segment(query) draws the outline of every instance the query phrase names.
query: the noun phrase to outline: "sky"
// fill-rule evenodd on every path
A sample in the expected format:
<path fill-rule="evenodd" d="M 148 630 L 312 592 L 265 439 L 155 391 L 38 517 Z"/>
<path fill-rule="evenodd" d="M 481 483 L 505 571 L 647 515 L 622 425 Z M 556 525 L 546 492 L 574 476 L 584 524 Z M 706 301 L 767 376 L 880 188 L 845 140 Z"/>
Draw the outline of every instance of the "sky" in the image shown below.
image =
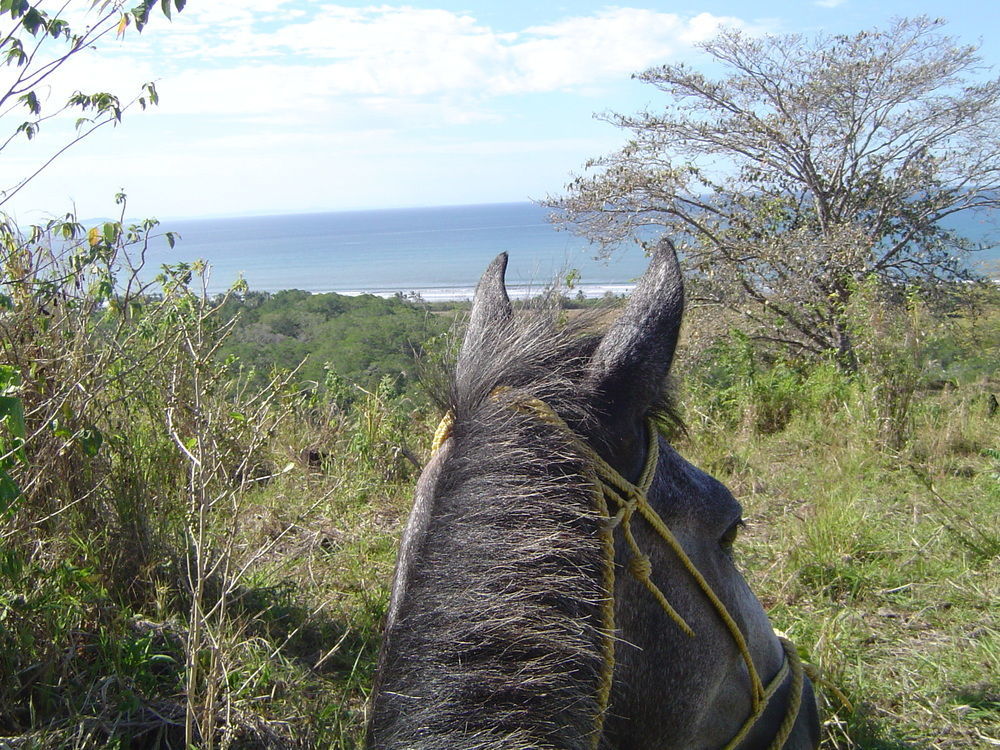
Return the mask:
<path fill-rule="evenodd" d="M 697 45 L 725 24 L 751 33 L 849 33 L 886 24 L 893 18 L 923 14 L 948 19 L 947 32 L 964 42 L 981 44 L 983 61 L 1000 69 L 1000 2 L 982 1 L 868 0 L 695 0 L 629 3 L 450 0 L 374 4 L 312 0 L 188 0 L 187 8 L 170 21 L 157 15 L 140 35 L 129 29 L 121 39 L 109 36 L 68 63 L 38 91 L 44 105 L 52 106 L 74 90 L 114 92 L 129 100 L 145 81 L 156 81 L 160 106 L 127 112 L 120 126 L 103 129 L 59 156 L 40 176 L 1 207 L 24 222 L 73 210 L 82 218 L 115 215 L 114 195 L 123 188 L 129 197 L 128 215 L 181 218 L 523 201 L 558 193 L 587 160 L 620 147 L 625 134 L 592 115 L 604 111 L 633 112 L 657 105 L 657 91 L 630 78 L 631 74 L 667 61 L 705 65 Z M 36 139 L 15 138 L 0 154 L 5 190 L 48 158 L 72 135 L 72 120 L 46 122 Z M 2 110 L 2 143 L 24 118 L 20 111 Z M 70 0 L 73 23 L 83 22 L 91 0 Z"/>

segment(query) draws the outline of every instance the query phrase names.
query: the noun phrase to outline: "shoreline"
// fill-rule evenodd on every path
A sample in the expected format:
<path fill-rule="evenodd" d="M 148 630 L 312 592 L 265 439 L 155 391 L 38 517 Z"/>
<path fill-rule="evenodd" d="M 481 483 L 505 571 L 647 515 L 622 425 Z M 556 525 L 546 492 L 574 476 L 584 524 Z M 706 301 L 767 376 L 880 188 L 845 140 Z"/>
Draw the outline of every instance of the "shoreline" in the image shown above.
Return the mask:
<path fill-rule="evenodd" d="M 360 296 L 368 294 L 386 298 L 399 296 L 425 302 L 450 302 L 471 301 L 475 291 L 475 286 L 462 286 L 458 287 L 435 287 L 411 289 L 333 289 L 326 292 L 313 292 L 314 294 L 331 293 L 347 296 Z M 606 283 L 604 284 L 579 284 L 571 288 L 560 287 L 559 291 L 566 297 L 573 298 L 596 299 L 609 295 L 620 296 L 627 294 L 634 288 L 634 283 Z M 523 300 L 540 296 L 553 287 L 538 285 L 513 285 L 507 288 L 509 297 L 513 300 Z"/>

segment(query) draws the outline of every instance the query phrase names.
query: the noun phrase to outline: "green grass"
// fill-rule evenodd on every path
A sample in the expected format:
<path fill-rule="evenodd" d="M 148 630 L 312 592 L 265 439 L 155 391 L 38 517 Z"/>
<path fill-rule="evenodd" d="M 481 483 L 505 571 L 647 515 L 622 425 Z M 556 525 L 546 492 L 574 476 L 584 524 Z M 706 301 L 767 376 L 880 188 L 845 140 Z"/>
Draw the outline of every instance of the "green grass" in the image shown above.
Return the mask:
<path fill-rule="evenodd" d="M 769 609 L 776 626 L 789 633 L 809 660 L 850 699 L 850 708 L 828 694 L 824 746 L 831 748 L 986 748 L 1000 739 L 1000 625 L 995 610 L 1000 597 L 1000 480 L 988 448 L 1000 432 L 1000 417 L 988 418 L 976 398 L 937 393 L 921 402 L 924 416 L 907 451 L 891 454 L 871 450 L 871 436 L 838 414 L 831 420 L 799 419 L 774 435 L 732 434 L 724 445 L 718 436 L 696 434 L 682 450 L 693 462 L 712 467 L 744 503 L 750 526 L 740 545 L 740 559 L 753 589 Z"/>
<path fill-rule="evenodd" d="M 848 708 L 827 694 L 824 731 L 826 748 L 952 748 L 986 746 L 1000 735 L 996 674 L 1000 674 L 1000 632 L 993 607 L 1000 598 L 1000 572 L 995 551 L 1000 503 L 996 460 L 985 451 L 996 430 L 967 400 L 945 409 L 927 400 L 923 407 L 937 416 L 918 429 L 906 455 L 873 452 L 869 434 L 850 423 L 850 415 L 794 419 L 785 430 L 769 435 L 696 431 L 678 446 L 690 460 L 713 471 L 744 502 L 749 525 L 737 548 L 741 566 L 775 622 L 852 704 Z M 327 459 L 320 468 L 304 464 L 277 436 L 274 462 L 294 467 L 246 496 L 236 560 L 250 563 L 232 595 L 225 642 L 228 700 L 235 711 L 231 737 L 236 746 L 261 747 L 269 736 L 298 747 L 359 748 L 398 535 L 408 507 L 413 475 L 388 479 L 356 470 L 363 460 L 351 454 Z M 74 665 L 66 674 L 81 685 L 75 694 L 53 679 L 39 679 L 23 722 L 39 729 L 23 734 L 39 747 L 87 746 L 87 734 L 73 734 L 87 716 L 139 717 L 150 722 L 149 710 L 178 710 L 183 655 L 176 638 L 183 633 L 183 597 L 169 591 L 140 611 L 117 606 L 86 565 L 64 563 L 44 570 L 22 569 L 20 590 L 6 589 L 8 613 L 30 607 L 33 631 L 20 633 L 21 643 L 51 644 L 23 662 Z M 429 414 L 409 441 L 427 440 L 433 418 Z M 83 699 L 108 684 L 99 706 Z M 115 739 L 97 731 L 89 746 L 96 747 Z M 302 423 L 284 437 L 302 436 Z"/>
<path fill-rule="evenodd" d="M 749 526 L 738 547 L 739 562 L 779 628 L 787 632 L 828 681 L 847 697 L 850 707 L 840 703 L 831 689 L 825 695 L 824 748 L 952 748 L 986 746 L 1000 735 L 996 674 L 1000 673 L 1000 633 L 993 608 L 1000 599 L 1000 572 L 994 548 L 1000 534 L 1000 488 L 997 463 L 987 451 L 998 430 L 971 391 L 924 396 L 912 440 L 903 454 L 873 450 L 873 434 L 856 421 L 854 407 L 794 418 L 783 431 L 763 436 L 750 429 L 725 435 L 713 430 L 696 430 L 678 446 L 690 460 L 715 472 L 745 504 Z M 260 525 L 247 529 L 249 547 L 285 528 L 290 530 L 260 564 L 262 581 L 283 585 L 302 613 L 328 625 L 291 641 L 282 651 L 303 670 L 295 675 L 307 687 L 305 709 L 314 725 L 308 746 L 358 747 L 398 534 L 409 503 L 410 485 L 352 471 L 358 462 L 349 458 L 330 462 L 320 472 L 292 472 L 261 491 L 254 502 Z M 318 669 L 307 668 L 327 644 L 337 646 Z M 433 418 L 420 425 L 421 444 L 425 445 Z M 270 633 L 271 643 L 282 643 L 278 633 Z"/>
<path fill-rule="evenodd" d="M 28 445 L 47 492 L 36 507 L 22 502 L 0 517 L 0 748 L 182 747 L 186 711 L 211 730 L 199 748 L 360 748 L 398 539 L 438 415 L 412 391 L 384 380 L 358 388 L 329 370 L 321 387 L 302 390 L 293 383 L 273 392 L 260 429 L 249 423 L 262 401 L 253 393 L 225 389 L 224 369 L 201 360 L 205 387 L 161 393 L 192 368 L 183 351 L 145 359 L 137 381 L 109 394 L 99 410 L 81 401 L 108 439 L 91 457 L 67 443 L 66 456 Z M 1000 344 L 1000 304 L 970 324 L 964 318 L 934 363 L 955 376 L 948 387 L 923 391 L 887 426 L 872 398 L 871 379 L 896 377 L 867 370 L 851 382 L 829 364 L 810 367 L 765 359 L 743 339 L 720 348 L 708 365 L 688 364 L 682 406 L 690 431 L 675 442 L 682 454 L 726 483 L 744 505 L 748 526 L 737 545 L 737 560 L 777 627 L 788 633 L 824 679 L 824 748 L 882 750 L 991 747 L 1000 739 L 1000 622 L 1000 415 L 988 413 Z M 170 436 L 162 423 L 168 407 L 180 431 L 200 420 L 206 458 L 218 464 L 203 486 L 182 450 L 195 449 L 194 432 Z M 199 524 L 205 528 L 203 589 L 195 594 L 186 574 Z M 190 623 L 197 609 L 205 629 L 195 647 Z M 886 344 L 879 356 L 891 365 L 898 354 Z M 158 347 L 177 334 L 165 323 Z M 197 666 L 197 679 L 187 684 L 188 664 Z M 201 487 L 211 490 L 200 516 Z"/>

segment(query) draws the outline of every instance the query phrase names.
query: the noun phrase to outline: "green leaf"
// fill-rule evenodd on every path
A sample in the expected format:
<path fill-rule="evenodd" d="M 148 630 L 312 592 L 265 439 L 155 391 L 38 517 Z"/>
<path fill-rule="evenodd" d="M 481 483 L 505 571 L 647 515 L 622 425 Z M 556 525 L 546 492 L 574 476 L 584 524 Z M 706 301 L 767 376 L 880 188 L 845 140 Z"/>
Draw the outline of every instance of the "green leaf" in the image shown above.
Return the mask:
<path fill-rule="evenodd" d="M 114 286 L 111 280 L 106 278 L 94 285 L 94 293 L 97 298 L 103 300 L 110 300 L 114 294 Z"/>
<path fill-rule="evenodd" d="M 59 225 L 59 227 L 64 239 L 69 240 L 73 239 L 83 231 L 83 227 L 77 222 L 72 220 L 68 220 Z"/>
<path fill-rule="evenodd" d="M 77 441 L 86 455 L 92 457 L 96 456 L 103 443 L 103 435 L 99 429 L 92 425 L 81 431 L 77 437 Z"/>
<path fill-rule="evenodd" d="M 15 550 L 0 544 L 0 576 L 7 578 L 9 582 L 17 583 L 20 579 L 24 571 L 25 566 L 23 557 Z"/>
<path fill-rule="evenodd" d="M 16 439 L 25 440 L 25 425 L 23 407 L 23 403 L 20 398 L 12 396 L 0 396 L 0 421 L 6 421 L 9 430 Z"/>
<path fill-rule="evenodd" d="M 10 46 L 6 53 L 6 62 L 9 66 L 12 62 L 19 66 L 26 64 L 28 58 L 23 49 L 23 44 L 19 39 L 14 39 L 9 42 Z"/>
<path fill-rule="evenodd" d="M 56 38 L 62 35 L 69 39 L 70 29 L 68 23 L 61 19 L 56 18 L 51 20 L 48 25 L 48 30 L 51 37 Z"/>
<path fill-rule="evenodd" d="M 0 365 L 0 390 L 7 395 L 8 389 L 15 388 L 21 385 L 21 375 L 19 370 L 15 367 L 11 365 Z"/>
<path fill-rule="evenodd" d="M 49 426 L 54 435 L 64 440 L 67 440 L 71 438 L 73 433 L 65 425 L 60 419 L 56 418 L 51 421 Z"/>
<path fill-rule="evenodd" d="M 24 15 L 30 8 L 30 4 L 28 0 L 5 0 L 4 2 L 0 7 L 4 12 L 9 11 L 12 18 L 16 19 Z"/>
<path fill-rule="evenodd" d="M 0 365 L 0 391 L 5 392 L 5 395 L 9 395 L 8 391 L 21 385 L 22 380 L 20 371 L 15 367 L 11 365 Z"/>
<path fill-rule="evenodd" d="M 171 7 L 170 0 L 161 0 L 161 9 L 164 15 L 169 19 L 171 18 Z"/>
<path fill-rule="evenodd" d="M 21 497 L 21 492 L 16 482 L 4 471 L 0 469 L 0 516 L 8 515 L 13 509 L 16 502 Z"/>
<path fill-rule="evenodd" d="M 166 232 L 165 235 L 168 244 L 171 249 L 175 248 L 176 236 L 174 232 Z"/>
<path fill-rule="evenodd" d="M 30 91 L 18 98 L 29 110 L 32 114 L 36 115 L 40 114 L 41 107 L 35 92 Z"/>
<path fill-rule="evenodd" d="M 114 243 L 118 238 L 121 232 L 121 226 L 116 222 L 106 222 L 103 226 L 103 237 L 106 243 L 110 245 Z"/>
<path fill-rule="evenodd" d="M 146 0 L 142 4 L 135 6 L 130 12 L 134 19 L 137 31 L 141 32 L 149 19 L 149 12 L 156 0 Z"/>
<path fill-rule="evenodd" d="M 35 8 L 30 8 L 24 15 L 22 19 L 22 24 L 27 31 L 32 35 L 36 35 L 39 28 L 45 27 L 45 16 Z"/>
<path fill-rule="evenodd" d="M 26 437 L 26 431 L 22 398 L 14 396 L 0 396 L 0 424 L 5 424 L 13 439 L 13 457 L 23 464 L 28 463 L 23 447 Z M 0 439 L 0 446 L 5 442 Z M 0 453 L 5 452 L 0 447 Z"/>
<path fill-rule="evenodd" d="M 186 0 L 175 0 L 174 4 L 177 11 L 180 12 L 183 10 L 186 4 Z"/>

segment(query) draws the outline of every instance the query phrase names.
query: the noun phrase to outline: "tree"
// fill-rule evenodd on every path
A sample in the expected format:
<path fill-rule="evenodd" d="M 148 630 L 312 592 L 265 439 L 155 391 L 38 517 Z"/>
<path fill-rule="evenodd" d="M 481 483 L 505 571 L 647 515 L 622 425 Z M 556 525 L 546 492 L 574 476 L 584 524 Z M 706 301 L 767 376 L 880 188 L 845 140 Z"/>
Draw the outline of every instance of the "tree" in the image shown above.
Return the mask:
<path fill-rule="evenodd" d="M 24 447 L 34 437 L 25 432 L 26 419 L 55 424 L 52 413 L 44 420 L 25 406 L 24 393 L 30 389 L 24 381 L 24 372 L 44 373 L 32 356 L 38 342 L 33 337 L 57 328 L 52 322 L 56 308 L 72 309 L 85 341 L 92 332 L 89 316 L 104 305 L 119 304 L 122 290 L 115 286 L 114 272 L 127 248 L 138 246 L 143 254 L 156 221 L 150 220 L 126 228 L 121 220 L 86 230 L 72 214 L 24 229 L 5 212 L 4 206 L 62 153 L 103 126 L 120 122 L 124 111 L 134 103 L 143 108 L 158 101 L 154 85 L 148 82 L 134 101 L 124 104 L 111 92 L 76 92 L 50 110 L 43 93 L 62 67 L 112 32 L 122 36 L 131 25 L 141 32 L 158 0 L 142 0 L 129 10 L 123 0 L 63 2 L 54 13 L 43 8 L 44 2 L 0 0 L 0 156 L 19 138 L 33 139 L 46 122 L 76 111 L 75 134 L 53 152 L 42 156 L 36 167 L 15 178 L 8 169 L 0 186 L 0 355 L 0 521 L 22 494 L 10 473 L 17 462 L 26 463 Z M 45 406 L 66 405 L 75 382 L 60 382 L 63 392 L 52 397 Z M 187 0 L 159 0 L 163 15 L 182 10 Z M 83 6 L 89 10 L 75 32 L 65 15 Z M 131 274 L 125 283 L 124 300 L 135 296 L 136 268 L 130 268 Z M 124 220 L 124 194 L 117 196 Z M 13 118 L 14 124 L 5 136 L 2 131 Z M 173 233 L 167 233 L 167 241 L 173 244 Z"/>
<path fill-rule="evenodd" d="M 713 79 L 682 64 L 655 67 L 636 76 L 668 96 L 664 111 L 599 116 L 632 133 L 622 150 L 587 162 L 587 172 L 567 185 L 567 194 L 546 200 L 556 217 L 599 244 L 605 253 L 629 236 L 649 243 L 664 234 L 679 244 L 695 301 L 721 305 L 739 313 L 755 336 L 800 352 L 836 351 L 847 368 L 854 361 L 850 333 L 842 314 L 856 285 L 871 276 L 892 288 L 968 278 L 963 256 L 975 245 L 948 227 L 945 219 L 957 213 L 996 209 L 1000 195 L 1000 79 L 980 80 L 983 70 L 976 45 L 961 45 L 942 33 L 943 20 L 901 19 L 885 29 L 810 39 L 797 35 L 753 37 L 729 28 L 701 46 L 725 75 Z"/>
<path fill-rule="evenodd" d="M 107 92 L 86 93 L 78 90 L 52 110 L 43 111 L 44 99 L 38 93 L 63 66 L 78 54 L 92 48 L 98 41 L 112 33 L 123 35 L 130 25 L 140 32 L 148 22 L 152 11 L 158 3 L 163 13 L 169 18 L 173 8 L 180 12 L 187 0 L 142 0 L 129 10 L 124 0 L 97 0 L 87 3 L 78 1 L 77 6 L 90 5 L 90 14 L 83 19 L 83 27 L 74 30 L 64 17 L 72 2 L 63 2 L 55 12 L 45 11 L 43 2 L 31 3 L 27 0 L 0 0 L 0 15 L 9 17 L 9 25 L 0 38 L 0 62 L 7 67 L 0 79 L 0 118 L 8 118 L 26 110 L 29 118 L 18 123 L 0 144 L 0 153 L 19 137 L 34 138 L 44 123 L 75 110 L 78 114 L 75 137 L 42 160 L 37 168 L 10 184 L 0 184 L 0 208 L 63 152 L 101 127 L 120 122 L 124 109 L 136 103 L 144 109 L 158 100 L 154 84 L 146 83 L 134 101 L 124 105 L 115 94 Z"/>

